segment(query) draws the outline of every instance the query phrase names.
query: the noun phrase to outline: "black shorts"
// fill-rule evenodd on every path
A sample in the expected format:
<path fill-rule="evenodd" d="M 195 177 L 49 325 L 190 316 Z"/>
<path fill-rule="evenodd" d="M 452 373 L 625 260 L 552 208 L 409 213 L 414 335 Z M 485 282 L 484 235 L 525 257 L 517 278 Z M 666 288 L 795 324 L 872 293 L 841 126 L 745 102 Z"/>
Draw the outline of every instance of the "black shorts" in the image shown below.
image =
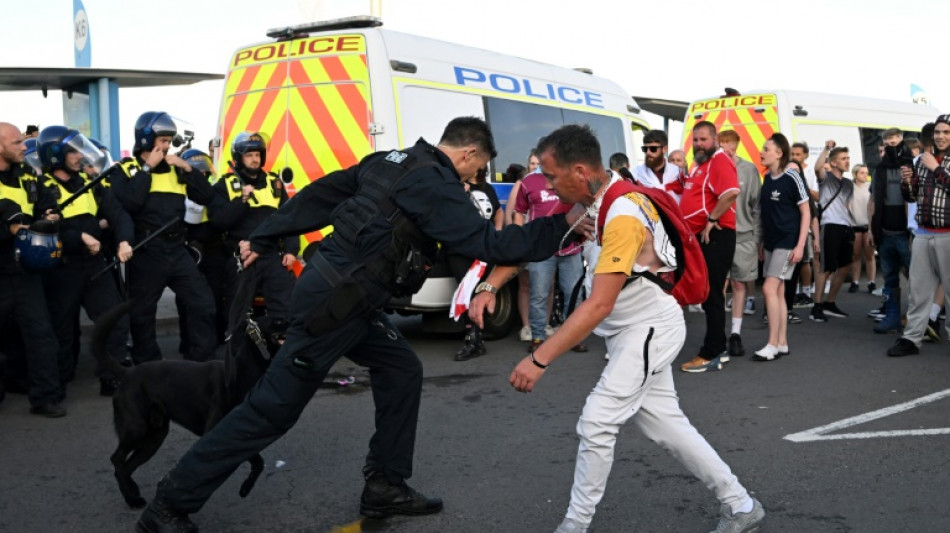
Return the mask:
<path fill-rule="evenodd" d="M 820 253 L 822 272 L 833 272 L 840 268 L 850 265 L 853 257 L 854 233 L 850 226 L 830 224 L 821 225 L 821 240 Z"/>
<path fill-rule="evenodd" d="M 852 226 L 852 229 L 855 234 L 866 233 L 869 229 L 868 225 L 863 225 L 861 226 Z"/>

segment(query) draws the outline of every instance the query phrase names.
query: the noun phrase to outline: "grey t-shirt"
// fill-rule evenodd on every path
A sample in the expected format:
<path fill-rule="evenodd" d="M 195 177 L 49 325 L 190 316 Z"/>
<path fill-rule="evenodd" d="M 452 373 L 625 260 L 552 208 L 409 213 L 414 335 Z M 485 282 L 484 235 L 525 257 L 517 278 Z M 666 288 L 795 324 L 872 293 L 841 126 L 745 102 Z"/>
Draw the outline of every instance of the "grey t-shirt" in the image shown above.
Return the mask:
<path fill-rule="evenodd" d="M 844 178 L 838 179 L 832 173 L 828 172 L 819 186 L 819 203 L 822 210 L 821 225 L 828 224 L 836 224 L 848 226 L 853 226 L 853 221 L 849 208 L 853 189 L 853 183 L 850 179 Z"/>

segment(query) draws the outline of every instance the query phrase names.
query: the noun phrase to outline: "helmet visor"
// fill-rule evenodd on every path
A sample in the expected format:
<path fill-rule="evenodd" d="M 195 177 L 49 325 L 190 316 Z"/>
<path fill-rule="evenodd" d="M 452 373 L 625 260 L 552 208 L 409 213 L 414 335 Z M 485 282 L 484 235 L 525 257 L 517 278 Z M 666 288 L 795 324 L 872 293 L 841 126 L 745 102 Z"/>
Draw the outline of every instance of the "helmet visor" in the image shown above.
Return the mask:
<path fill-rule="evenodd" d="M 196 170 L 204 174 L 211 174 L 216 180 L 217 174 L 210 157 L 202 153 L 187 158 L 187 162 Z"/>
<path fill-rule="evenodd" d="M 109 168 L 112 164 L 111 156 L 101 150 L 90 140 L 80 133 L 77 133 L 63 142 L 68 150 L 76 151 L 82 155 L 82 164 L 83 170 L 89 173 L 97 175 Z"/>

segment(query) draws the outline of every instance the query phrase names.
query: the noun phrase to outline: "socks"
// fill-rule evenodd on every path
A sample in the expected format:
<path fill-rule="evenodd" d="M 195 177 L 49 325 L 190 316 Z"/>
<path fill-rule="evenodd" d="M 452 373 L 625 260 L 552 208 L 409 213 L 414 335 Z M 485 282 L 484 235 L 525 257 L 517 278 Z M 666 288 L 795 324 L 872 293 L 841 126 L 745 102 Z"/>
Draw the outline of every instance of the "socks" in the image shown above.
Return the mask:
<path fill-rule="evenodd" d="M 932 306 L 930 313 L 930 320 L 932 321 L 936 321 L 942 308 L 938 305 L 935 303 L 933 303 Z"/>
<path fill-rule="evenodd" d="M 738 318 L 732 317 L 731 334 L 740 334 L 741 330 L 741 327 L 743 319 L 741 318 L 742 317 Z"/>

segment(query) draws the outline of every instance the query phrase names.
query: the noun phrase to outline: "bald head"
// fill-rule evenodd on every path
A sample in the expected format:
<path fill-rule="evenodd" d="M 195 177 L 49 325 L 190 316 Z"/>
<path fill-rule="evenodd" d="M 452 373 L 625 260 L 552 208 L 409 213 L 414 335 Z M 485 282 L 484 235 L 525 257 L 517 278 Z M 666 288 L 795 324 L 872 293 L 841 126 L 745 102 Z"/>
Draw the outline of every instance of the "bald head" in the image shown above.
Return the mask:
<path fill-rule="evenodd" d="M 24 162 L 24 153 L 26 148 L 23 142 L 24 141 L 22 133 L 15 125 L 4 122 L 0 122 L 0 171 L 8 170 L 12 166 Z"/>

